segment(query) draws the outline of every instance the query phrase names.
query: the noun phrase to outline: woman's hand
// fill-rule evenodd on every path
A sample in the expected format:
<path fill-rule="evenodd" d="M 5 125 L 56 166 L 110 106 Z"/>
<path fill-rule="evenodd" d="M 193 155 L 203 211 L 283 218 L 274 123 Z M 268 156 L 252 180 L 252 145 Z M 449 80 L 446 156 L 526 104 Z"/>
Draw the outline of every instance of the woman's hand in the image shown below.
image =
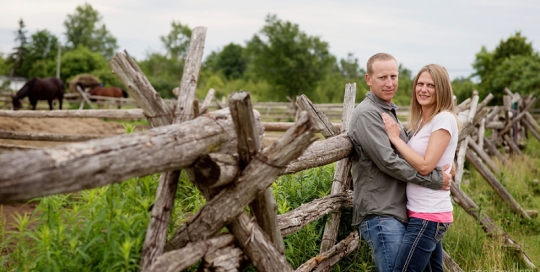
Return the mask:
<path fill-rule="evenodd" d="M 386 113 L 382 113 L 382 117 L 385 127 L 387 133 L 391 141 L 396 138 L 399 139 L 399 136 L 401 131 L 400 127 L 394 120 L 391 116 Z"/>

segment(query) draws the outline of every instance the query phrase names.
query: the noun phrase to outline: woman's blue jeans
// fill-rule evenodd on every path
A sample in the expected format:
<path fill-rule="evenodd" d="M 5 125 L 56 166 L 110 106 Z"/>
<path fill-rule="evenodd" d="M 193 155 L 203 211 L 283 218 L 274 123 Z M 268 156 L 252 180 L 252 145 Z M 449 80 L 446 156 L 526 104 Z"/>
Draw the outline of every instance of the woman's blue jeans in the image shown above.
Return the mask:
<path fill-rule="evenodd" d="M 440 223 L 411 217 L 407 226 L 395 264 L 394 271 L 443 271 L 443 256 L 442 239 L 449 227 L 451 223 Z"/>
<path fill-rule="evenodd" d="M 395 261 L 396 261 L 406 226 L 405 224 L 391 216 L 375 216 L 377 217 L 362 221 L 359 228 L 363 239 L 367 242 L 371 249 L 375 264 L 377 268 L 377 271 L 382 272 L 392 271 Z"/>

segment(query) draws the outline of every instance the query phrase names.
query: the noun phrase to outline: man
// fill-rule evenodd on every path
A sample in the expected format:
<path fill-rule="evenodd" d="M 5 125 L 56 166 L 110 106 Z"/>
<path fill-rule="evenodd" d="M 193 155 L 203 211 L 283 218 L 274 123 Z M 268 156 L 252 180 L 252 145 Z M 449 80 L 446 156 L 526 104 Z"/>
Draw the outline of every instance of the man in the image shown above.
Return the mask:
<path fill-rule="evenodd" d="M 400 156 L 390 142 L 382 120 L 381 113 L 386 112 L 399 123 L 396 113 L 397 106 L 391 102 L 398 88 L 398 64 L 394 57 L 385 53 L 379 53 L 371 57 L 367 63 L 367 73 L 365 77 L 370 89 L 365 98 L 355 109 L 352 117 L 348 134 L 354 146 L 352 164 L 352 170 L 354 186 L 353 205 L 353 225 L 358 225 L 362 236 L 368 243 L 371 248 L 378 271 L 392 271 L 408 219 L 406 204 L 406 182 L 414 183 L 428 188 L 449 190 L 451 177 L 438 167 L 429 176 L 422 176 Z M 400 138 L 407 142 L 409 137 L 402 127 Z M 446 165 L 444 171 L 450 166 Z"/>

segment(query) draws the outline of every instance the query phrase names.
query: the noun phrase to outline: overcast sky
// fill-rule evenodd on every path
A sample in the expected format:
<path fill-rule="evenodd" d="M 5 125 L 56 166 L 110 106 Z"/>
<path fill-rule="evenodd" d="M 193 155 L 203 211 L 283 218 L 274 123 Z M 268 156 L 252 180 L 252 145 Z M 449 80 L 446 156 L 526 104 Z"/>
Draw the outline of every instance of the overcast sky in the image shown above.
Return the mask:
<path fill-rule="evenodd" d="M 172 21 L 178 21 L 190 27 L 205 26 L 207 30 L 204 57 L 232 42 L 243 45 L 264 26 L 267 14 L 275 14 L 281 20 L 297 24 L 303 32 L 311 36 L 317 36 L 329 43 L 331 53 L 339 58 L 344 58 L 352 52 L 364 69 L 367 58 L 378 52 L 392 53 L 403 66 L 415 72 L 427 63 L 437 63 L 447 67 L 452 78 L 469 75 L 473 72 L 472 65 L 476 55 L 484 45 L 490 52 L 503 40 L 520 31 L 533 45 L 535 52 L 540 51 L 540 0 L 454 0 L 450 1 L 432 0 L 404 1 L 399 0 L 377 1 L 344 0 L 340 1 L 306 0 L 299 1 L 289 0 L 258 1 L 254 0 L 187 0 L 91 0 L 87 1 L 71 0 L 0 0 L 0 53 L 10 53 L 15 45 L 14 39 L 19 19 L 24 19 L 29 36 L 38 30 L 47 29 L 65 42 L 63 23 L 69 14 L 74 14 L 76 7 L 88 3 L 102 15 L 102 21 L 117 40 L 120 51 L 125 50 L 138 59 L 144 59 L 148 52 L 165 52 L 159 39 L 170 31 Z"/>

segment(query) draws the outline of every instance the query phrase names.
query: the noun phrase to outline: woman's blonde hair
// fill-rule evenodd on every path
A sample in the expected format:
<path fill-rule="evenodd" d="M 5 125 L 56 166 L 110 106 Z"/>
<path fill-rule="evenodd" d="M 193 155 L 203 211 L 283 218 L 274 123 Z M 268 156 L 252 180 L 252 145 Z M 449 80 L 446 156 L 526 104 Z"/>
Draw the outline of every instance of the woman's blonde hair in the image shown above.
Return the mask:
<path fill-rule="evenodd" d="M 422 108 L 416 98 L 416 88 L 419 78 L 422 73 L 427 72 L 431 75 L 435 86 L 436 106 L 435 111 L 428 118 L 427 122 L 431 121 L 435 115 L 443 111 L 448 111 L 455 115 L 458 121 L 455 111 L 455 108 L 453 98 L 453 93 L 450 79 L 446 68 L 437 64 L 428 64 L 420 69 L 413 83 L 413 89 L 411 93 L 411 100 L 409 112 L 409 118 L 408 123 L 411 131 L 415 131 L 419 128 L 422 112 Z M 459 121 L 458 126 L 459 128 Z"/>

